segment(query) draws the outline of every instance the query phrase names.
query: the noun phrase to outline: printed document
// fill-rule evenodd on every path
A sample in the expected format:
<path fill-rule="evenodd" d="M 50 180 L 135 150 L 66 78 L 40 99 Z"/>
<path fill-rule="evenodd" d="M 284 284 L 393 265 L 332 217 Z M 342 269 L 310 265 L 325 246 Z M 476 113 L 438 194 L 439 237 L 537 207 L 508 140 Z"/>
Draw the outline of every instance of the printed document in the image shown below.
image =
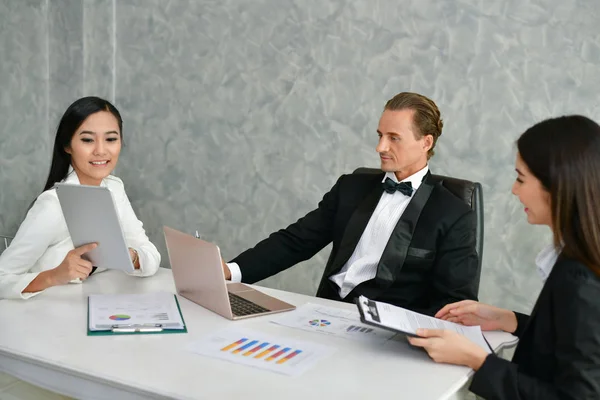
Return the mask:
<path fill-rule="evenodd" d="M 333 348 L 319 344 L 276 336 L 246 329 L 237 329 L 232 327 L 211 334 L 189 345 L 187 349 L 195 353 L 210 357 L 286 375 L 297 376 L 314 366 L 318 361 L 334 352 Z"/>
<path fill-rule="evenodd" d="M 374 325 L 386 328 L 413 336 L 416 336 L 416 332 L 418 328 L 433 329 L 441 329 L 454 331 L 464 336 L 484 349 L 491 354 L 491 350 L 485 339 L 479 326 L 465 326 L 455 323 L 442 320 L 385 303 L 370 300 L 363 296 L 359 297 L 358 305 L 365 322 Z"/>
<path fill-rule="evenodd" d="M 315 304 L 311 303 L 307 303 L 290 312 L 273 315 L 271 322 L 276 324 L 330 336 L 336 336 L 351 340 L 383 343 L 393 337 L 396 333 L 363 324 L 361 324 L 359 313 L 357 309 L 350 310 Z"/>
<path fill-rule="evenodd" d="M 89 295 L 89 327 L 90 331 L 108 330 L 119 327 L 128 326 L 150 326 L 161 327 L 165 329 L 184 329 L 184 324 L 174 294 L 163 292 L 156 293 L 134 294 L 123 294 Z"/>

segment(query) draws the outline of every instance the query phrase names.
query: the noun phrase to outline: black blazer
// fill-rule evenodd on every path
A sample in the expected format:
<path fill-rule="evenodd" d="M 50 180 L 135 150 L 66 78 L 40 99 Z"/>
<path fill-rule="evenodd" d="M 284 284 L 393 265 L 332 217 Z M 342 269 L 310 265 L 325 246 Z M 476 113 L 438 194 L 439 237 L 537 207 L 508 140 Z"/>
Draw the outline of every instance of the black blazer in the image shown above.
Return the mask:
<path fill-rule="evenodd" d="M 474 393 L 487 399 L 520 400 L 545 400 L 568 399 L 577 400 L 600 399 L 600 279 L 590 269 L 578 262 L 561 257 L 553 268 L 542 290 L 530 317 L 517 313 L 518 327 L 515 333 L 520 339 L 512 362 L 490 355 L 479 370 L 475 373 L 470 389 Z"/>
<path fill-rule="evenodd" d="M 428 173 L 398 222 L 378 264 L 376 277 L 357 286 L 343 301 L 351 302 L 356 296 L 360 295 L 432 315 L 446 304 L 460 300 L 477 298 L 478 276 L 478 260 L 475 248 L 476 238 L 476 215 L 467 204 L 450 192 L 439 183 L 433 181 Z M 285 229 L 278 231 L 232 260 L 240 266 L 243 282 L 253 283 L 282 271 L 309 258 L 333 241 L 332 250 L 321 280 L 317 296 L 342 301 L 338 294 L 339 288 L 328 278 L 340 271 L 352 254 L 383 192 L 382 181 L 384 172 L 377 174 L 358 173 L 341 176 L 331 190 L 323 198 L 317 208 Z"/>

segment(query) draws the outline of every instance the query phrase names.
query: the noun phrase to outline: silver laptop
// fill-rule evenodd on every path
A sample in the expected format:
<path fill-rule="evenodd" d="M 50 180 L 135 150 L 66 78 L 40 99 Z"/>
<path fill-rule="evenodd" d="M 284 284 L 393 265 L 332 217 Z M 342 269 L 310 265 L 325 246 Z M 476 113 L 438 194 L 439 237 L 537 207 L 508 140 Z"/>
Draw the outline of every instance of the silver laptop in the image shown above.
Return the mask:
<path fill-rule="evenodd" d="M 75 248 L 90 243 L 98 243 L 97 247 L 82 256 L 91 262 L 96 267 L 122 270 L 128 272 L 134 271 L 129 252 L 120 223 L 111 192 L 108 188 L 100 186 L 90 186 L 75 184 L 57 183 L 56 190 L 60 204 L 73 244 Z"/>
<path fill-rule="evenodd" d="M 178 294 L 224 317 L 234 320 L 292 310 L 296 307 L 273 297 L 240 283 L 231 283 L 226 281 L 222 267 L 220 250 L 215 244 L 207 242 L 190 235 L 165 226 L 163 229 L 174 280 Z"/>

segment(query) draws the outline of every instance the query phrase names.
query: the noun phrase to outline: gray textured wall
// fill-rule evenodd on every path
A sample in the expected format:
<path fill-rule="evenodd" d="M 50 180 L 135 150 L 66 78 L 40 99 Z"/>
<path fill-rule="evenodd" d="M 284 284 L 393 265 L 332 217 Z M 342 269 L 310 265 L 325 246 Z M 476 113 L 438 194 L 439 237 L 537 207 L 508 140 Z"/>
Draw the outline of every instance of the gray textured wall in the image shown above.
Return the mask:
<path fill-rule="evenodd" d="M 24 1 L 0 0 L 0 117 L 4 128 L 0 133 L 0 231 L 14 232 L 32 198 L 37 194 L 47 171 L 53 131 L 65 106 L 81 95 L 95 94 L 114 100 L 124 116 L 126 144 L 117 173 L 125 181 L 132 204 L 167 261 L 161 226 L 167 225 L 190 232 L 198 229 L 205 238 L 218 242 L 227 259 L 310 211 L 340 175 L 362 165 L 377 166 L 375 130 L 383 103 L 398 91 L 411 90 L 430 96 L 441 108 L 446 125 L 431 167 L 436 172 L 483 182 L 486 230 L 481 299 L 518 310 L 529 310 L 541 285 L 532 259 L 550 237 L 544 228 L 528 226 L 520 204 L 509 194 L 513 180 L 514 140 L 526 127 L 543 118 L 576 111 L 599 120 L 600 38 L 597 27 L 600 16 L 598 0 L 496 0 L 476 1 L 272 0 L 178 1 L 156 0 L 72 0 Z M 326 250 L 317 257 L 267 281 L 265 285 L 314 294 L 327 254 Z"/>
<path fill-rule="evenodd" d="M 21 221 L 29 204 L 42 188 L 49 165 L 51 144 L 48 132 L 48 73 L 47 40 L 49 28 L 48 23 L 48 5 L 42 1 L 16 1 L 0 0 L 0 208 L 0 233 L 14 233 Z"/>

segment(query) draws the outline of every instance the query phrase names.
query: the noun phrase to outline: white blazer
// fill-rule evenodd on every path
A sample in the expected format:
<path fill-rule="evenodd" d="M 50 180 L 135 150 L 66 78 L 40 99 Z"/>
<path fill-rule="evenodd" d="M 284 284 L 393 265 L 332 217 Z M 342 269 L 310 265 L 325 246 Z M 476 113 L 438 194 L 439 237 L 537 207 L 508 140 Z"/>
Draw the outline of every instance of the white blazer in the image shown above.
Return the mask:
<path fill-rule="evenodd" d="M 21 293 L 40 272 L 55 268 L 62 262 L 69 251 L 74 249 L 55 189 L 53 188 L 40 194 L 26 216 L 10 246 L 0 256 L 0 298 L 27 299 L 39 293 Z M 142 222 L 137 218 L 126 194 L 123 182 L 117 177 L 110 175 L 102 181 L 101 186 L 108 187 L 114 200 L 127 245 L 138 252 L 140 269 L 130 274 L 136 276 L 150 276 L 156 273 L 161 261 L 160 254 L 145 233 Z M 76 173 L 71 168 L 69 174 L 62 182 L 74 184 L 80 183 Z"/>

